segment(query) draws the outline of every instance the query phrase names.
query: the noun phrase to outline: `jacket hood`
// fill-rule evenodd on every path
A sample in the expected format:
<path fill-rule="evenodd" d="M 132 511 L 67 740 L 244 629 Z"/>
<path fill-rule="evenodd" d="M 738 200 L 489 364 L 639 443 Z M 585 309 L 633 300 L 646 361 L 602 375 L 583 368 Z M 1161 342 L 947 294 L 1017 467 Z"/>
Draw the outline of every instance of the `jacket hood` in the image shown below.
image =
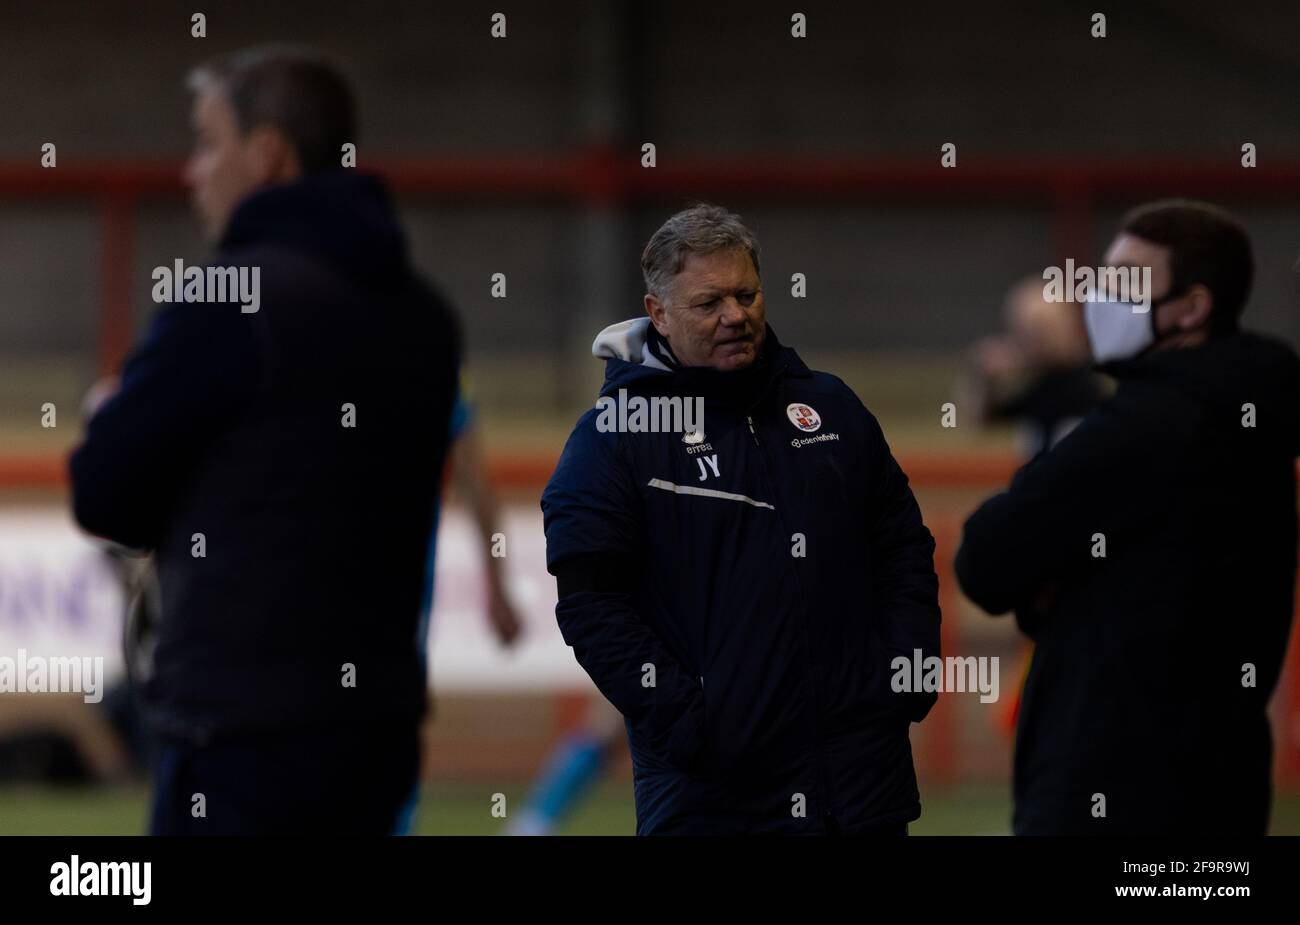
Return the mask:
<path fill-rule="evenodd" d="M 651 351 L 649 341 L 650 319 L 646 315 L 607 326 L 596 337 L 592 346 L 592 355 L 599 359 L 615 359 L 628 363 L 639 364 L 666 372 L 670 369 Z"/>
<path fill-rule="evenodd" d="M 281 246 L 321 259 L 344 274 L 369 281 L 398 278 L 408 266 L 406 241 L 384 182 L 373 175 L 343 169 L 309 174 L 296 181 L 260 189 L 244 199 L 236 208 L 220 241 L 220 251 L 261 246 Z"/>
<path fill-rule="evenodd" d="M 1213 417 L 1224 422 L 1223 434 L 1228 440 L 1263 436 L 1270 449 L 1294 457 L 1300 454 L 1300 360 L 1290 346 L 1278 339 L 1253 332 L 1240 331 L 1195 347 L 1160 351 L 1135 358 L 1101 365 L 1100 370 L 1118 379 L 1122 385 L 1128 382 L 1156 384 L 1171 388 L 1216 411 Z M 1242 426 L 1246 403 L 1255 406 L 1255 430 Z"/>
<path fill-rule="evenodd" d="M 759 359 L 748 369 L 724 372 L 707 367 L 668 368 L 651 349 L 649 341 L 650 318 L 643 316 L 607 326 L 597 335 L 592 346 L 593 357 L 606 360 L 605 380 L 599 395 L 614 395 L 620 388 L 654 394 L 679 394 L 687 392 L 723 398 L 758 398 L 770 383 L 780 376 L 809 377 L 811 372 L 794 350 L 780 343 L 771 325 L 767 324 L 763 349 Z"/>

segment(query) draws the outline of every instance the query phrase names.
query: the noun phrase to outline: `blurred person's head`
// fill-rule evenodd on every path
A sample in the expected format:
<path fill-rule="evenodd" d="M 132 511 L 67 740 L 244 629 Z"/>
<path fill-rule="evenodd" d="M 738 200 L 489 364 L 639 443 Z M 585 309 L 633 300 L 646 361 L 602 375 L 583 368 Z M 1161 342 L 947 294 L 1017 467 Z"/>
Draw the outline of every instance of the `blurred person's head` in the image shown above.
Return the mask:
<path fill-rule="evenodd" d="M 1150 267 L 1150 312 L 1102 311 L 1103 306 L 1087 306 L 1088 331 L 1098 360 L 1116 359 L 1149 351 L 1190 347 L 1236 332 L 1253 280 L 1253 259 L 1250 238 L 1241 224 L 1225 211 L 1206 203 L 1184 200 L 1169 200 L 1143 205 L 1126 214 L 1103 262 L 1108 267 Z"/>
<path fill-rule="evenodd" d="M 1086 330 L 1081 316 L 1073 304 L 1046 299 L 1041 278 L 1030 277 L 1014 285 L 1007 294 L 1004 310 L 1008 334 L 1021 353 L 1026 366 L 1037 370 L 1085 365 L 1089 360 L 1090 350 Z"/>
<path fill-rule="evenodd" d="M 191 117 L 195 143 L 185 168 L 185 179 L 192 191 L 192 199 L 207 237 L 219 238 L 237 204 L 256 189 L 293 180 L 311 172 L 341 168 L 342 145 L 356 141 L 354 98 L 344 77 L 327 59 L 308 49 L 273 46 L 242 51 L 198 67 L 189 76 L 188 85 L 193 94 Z"/>
<path fill-rule="evenodd" d="M 646 287 L 644 304 L 655 330 L 666 340 L 679 362 L 686 366 L 704 366 L 725 371 L 738 370 L 751 366 L 761 353 L 766 331 L 757 239 L 736 214 L 716 205 L 700 204 L 673 215 L 653 234 L 640 259 Z"/>

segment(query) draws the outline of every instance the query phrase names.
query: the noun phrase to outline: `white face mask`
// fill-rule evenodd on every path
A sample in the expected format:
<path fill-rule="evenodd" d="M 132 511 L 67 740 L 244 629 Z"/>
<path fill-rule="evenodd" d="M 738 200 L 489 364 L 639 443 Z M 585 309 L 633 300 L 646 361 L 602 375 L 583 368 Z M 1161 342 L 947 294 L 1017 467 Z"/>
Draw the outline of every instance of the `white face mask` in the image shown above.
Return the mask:
<path fill-rule="evenodd" d="M 1090 301 L 1085 304 L 1085 324 L 1095 363 L 1101 363 L 1135 357 L 1155 342 L 1154 321 L 1154 311 L 1134 311 L 1138 306 L 1132 303 L 1111 301 Z"/>

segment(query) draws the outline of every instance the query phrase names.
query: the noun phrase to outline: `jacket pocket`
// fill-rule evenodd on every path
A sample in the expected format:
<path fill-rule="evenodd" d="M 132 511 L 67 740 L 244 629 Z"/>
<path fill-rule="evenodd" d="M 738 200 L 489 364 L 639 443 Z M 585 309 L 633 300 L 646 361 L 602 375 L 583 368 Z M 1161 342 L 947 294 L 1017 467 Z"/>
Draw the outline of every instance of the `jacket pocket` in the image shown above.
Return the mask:
<path fill-rule="evenodd" d="M 696 771 L 701 768 L 707 748 L 707 712 L 704 692 L 702 682 L 696 696 L 692 698 L 683 714 L 676 720 L 670 734 L 668 748 L 668 757 L 674 767 L 687 771 Z"/>
<path fill-rule="evenodd" d="M 911 689 L 915 676 L 911 661 L 911 653 L 890 653 L 876 628 L 872 627 L 868 632 L 869 649 L 867 658 L 870 669 L 866 695 L 866 702 L 871 710 L 876 711 L 906 725 L 917 720 L 927 712 L 937 695 Z M 900 671 L 905 672 L 906 684 L 902 684 L 903 690 L 896 690 L 894 680 Z M 907 660 L 906 666 L 895 667 L 895 659 L 900 655 Z"/>

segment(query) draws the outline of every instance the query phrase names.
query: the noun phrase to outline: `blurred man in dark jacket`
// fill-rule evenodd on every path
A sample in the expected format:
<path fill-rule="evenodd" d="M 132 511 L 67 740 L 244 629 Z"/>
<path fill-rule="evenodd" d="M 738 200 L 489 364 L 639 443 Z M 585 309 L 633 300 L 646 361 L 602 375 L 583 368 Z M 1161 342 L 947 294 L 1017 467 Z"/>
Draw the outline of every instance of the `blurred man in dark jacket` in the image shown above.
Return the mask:
<path fill-rule="evenodd" d="M 1091 368 L 1091 356 L 1084 322 L 1075 305 L 1045 300 L 1042 279 L 1032 278 L 1018 282 L 1008 293 L 1004 309 L 1005 331 L 979 339 L 969 352 L 969 367 L 960 383 L 962 403 L 981 426 L 1015 422 L 1023 458 L 1029 459 L 1061 440 L 1106 394 L 1105 379 Z"/>
<path fill-rule="evenodd" d="M 1057 445 L 1019 471 L 1008 490 L 988 500 L 968 519 L 955 570 L 966 595 L 992 614 L 1015 609 L 1020 626 L 1036 643 L 1016 734 L 1014 830 L 1019 834 L 1264 834 L 1270 807 L 1271 738 L 1265 708 L 1278 680 L 1291 624 L 1297 548 L 1295 458 L 1300 451 L 1300 363 L 1288 345 L 1238 328 L 1254 274 L 1251 247 L 1244 228 L 1220 210 L 1200 203 L 1166 202 L 1142 207 L 1127 216 L 1105 259 L 1114 267 L 1151 267 L 1149 312 L 1121 302 L 1096 301 L 1084 306 L 1090 342 L 1100 369 L 1118 380 L 1118 390 Z"/>
<path fill-rule="evenodd" d="M 162 617 L 147 695 L 160 744 L 153 826 L 157 833 L 386 832 L 393 826 L 418 777 L 418 725 L 427 698 L 416 636 L 426 551 L 447 445 L 459 357 L 456 330 L 448 307 L 414 275 L 393 208 L 380 181 L 341 167 L 345 145 L 356 143 L 351 92 L 333 67 L 307 52 L 272 49 L 245 53 L 201 69 L 193 76 L 195 149 L 185 171 L 203 227 L 218 247 L 213 267 L 259 271 L 260 292 L 235 302 L 182 300 L 180 283 L 125 366 L 119 389 L 92 418 L 71 463 L 75 516 L 88 531 L 156 554 Z"/>

